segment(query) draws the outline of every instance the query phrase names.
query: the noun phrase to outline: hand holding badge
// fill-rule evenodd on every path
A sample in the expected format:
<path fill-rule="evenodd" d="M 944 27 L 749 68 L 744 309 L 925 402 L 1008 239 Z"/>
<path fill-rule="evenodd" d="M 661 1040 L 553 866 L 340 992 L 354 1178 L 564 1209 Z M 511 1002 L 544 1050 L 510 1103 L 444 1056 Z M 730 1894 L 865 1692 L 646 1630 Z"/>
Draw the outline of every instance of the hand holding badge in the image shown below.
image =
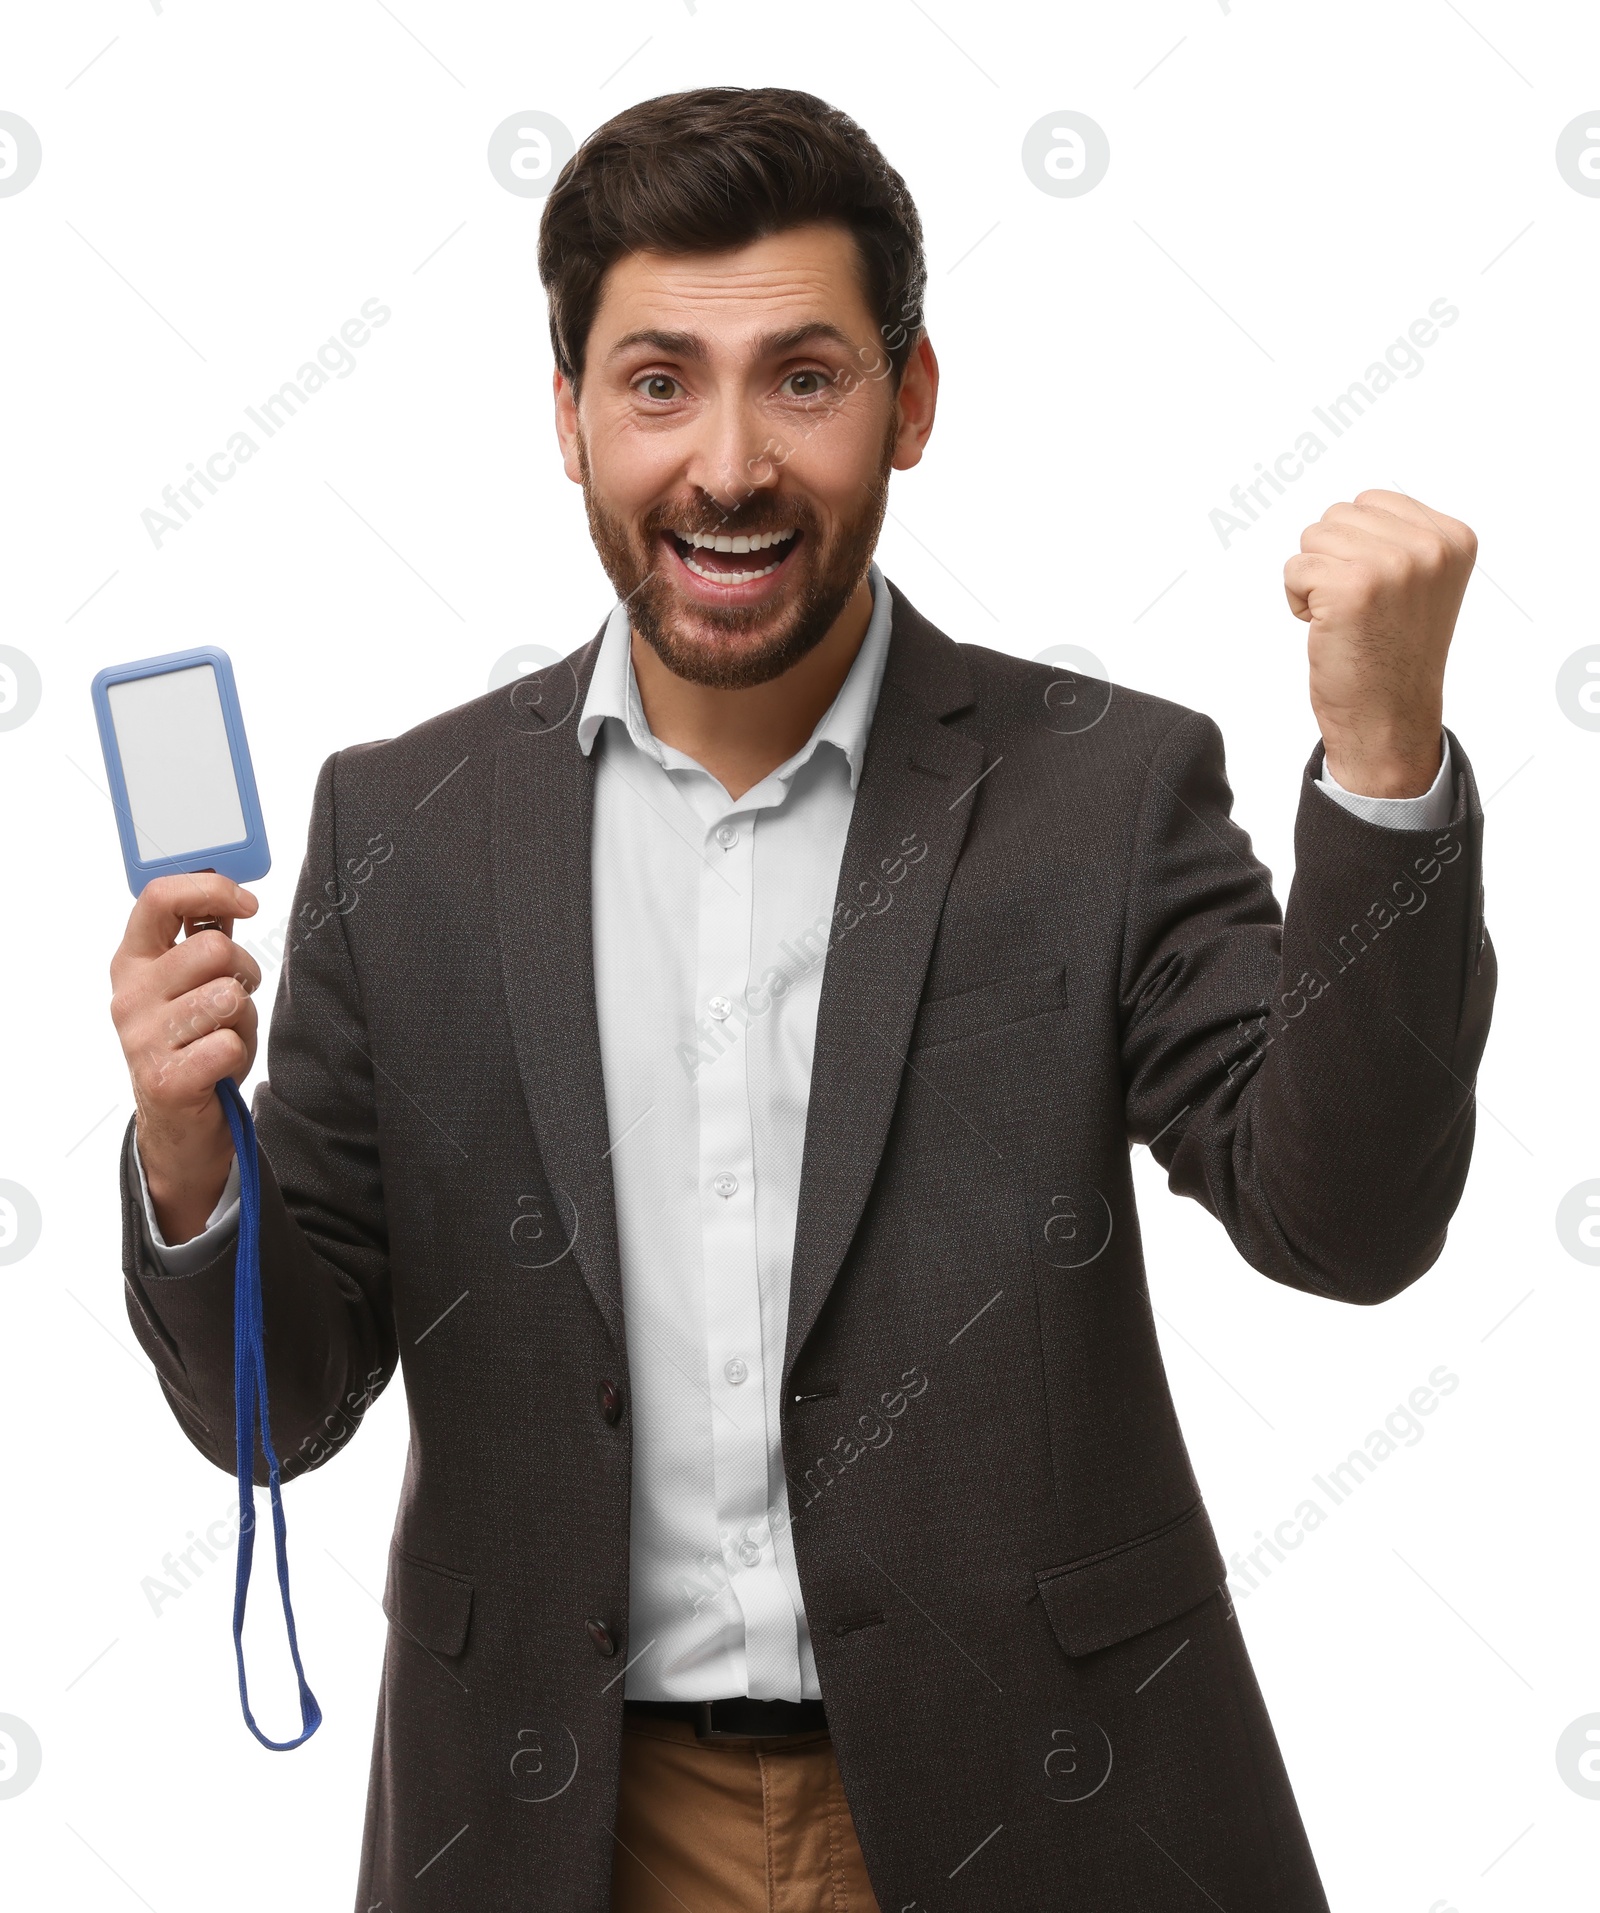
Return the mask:
<path fill-rule="evenodd" d="M 94 677 L 92 693 L 129 886 L 136 898 L 157 878 L 210 871 L 239 883 L 267 874 L 270 857 L 230 659 L 219 648 L 203 647 L 105 668 Z M 223 1075 L 214 1086 L 232 1136 L 240 1179 L 240 1214 L 235 1255 L 234 1311 L 236 1462 L 240 1507 L 233 1629 L 242 1709 L 247 1725 L 264 1747 L 283 1751 L 303 1744 L 321 1723 L 321 1711 L 304 1677 L 290 1596 L 279 1464 L 270 1433 L 259 1256 L 260 1202 L 258 1151 L 251 1115 L 232 1076 Z M 301 1731 L 295 1739 L 274 1742 L 260 1730 L 250 1710 L 242 1638 L 255 1535 L 253 1483 L 257 1424 L 268 1476 L 279 1587 L 301 1706 Z M 186 935 L 228 931 L 214 914 L 183 919 Z"/>

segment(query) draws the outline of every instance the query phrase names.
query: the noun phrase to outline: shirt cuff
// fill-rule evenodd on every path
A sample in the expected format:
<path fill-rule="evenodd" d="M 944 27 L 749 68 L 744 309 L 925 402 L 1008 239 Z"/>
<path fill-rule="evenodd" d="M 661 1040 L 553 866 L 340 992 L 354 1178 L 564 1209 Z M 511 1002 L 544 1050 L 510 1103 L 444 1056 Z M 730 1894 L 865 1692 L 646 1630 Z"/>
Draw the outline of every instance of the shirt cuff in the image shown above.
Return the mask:
<path fill-rule="evenodd" d="M 166 1245 L 156 1220 L 135 1133 L 133 1151 L 147 1228 L 154 1258 L 164 1274 L 178 1276 L 192 1274 L 216 1256 L 236 1231 L 238 1223 L 240 1178 L 237 1156 L 233 1158 L 225 1187 L 202 1232 L 183 1244 Z"/>
<path fill-rule="evenodd" d="M 1316 785 L 1334 801 L 1367 821 L 1387 828 L 1409 830 L 1440 829 L 1449 823 L 1454 799 L 1449 738 L 1441 735 L 1441 766 L 1431 788 L 1420 796 L 1401 798 L 1383 798 L 1346 791 L 1333 777 L 1324 760 L 1323 770 Z"/>

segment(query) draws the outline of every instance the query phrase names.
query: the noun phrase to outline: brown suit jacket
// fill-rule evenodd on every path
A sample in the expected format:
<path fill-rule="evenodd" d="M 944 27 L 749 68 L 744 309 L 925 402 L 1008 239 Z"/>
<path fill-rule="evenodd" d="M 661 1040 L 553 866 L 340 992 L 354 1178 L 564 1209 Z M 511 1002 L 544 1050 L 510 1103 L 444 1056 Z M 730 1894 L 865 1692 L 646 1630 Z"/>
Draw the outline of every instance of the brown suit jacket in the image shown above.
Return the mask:
<path fill-rule="evenodd" d="M 1495 969 L 1481 914 L 1479 799 L 1454 738 L 1455 815 L 1438 834 L 1371 826 L 1303 781 L 1286 922 L 1231 810 L 1219 730 L 1202 714 L 946 638 L 897 594 L 890 654 L 850 826 L 820 1004 L 790 1301 L 782 1431 L 797 1559 L 835 1747 L 876 1895 L 885 1910 L 1092 1906 L 1100 1913 L 1319 1913 L 1326 1906 L 1169 1398 L 1142 1267 L 1129 1146 L 1141 1141 L 1263 1274 L 1339 1302 L 1382 1302 L 1435 1262 L 1466 1174 Z M 603 1397 L 628 1371 L 592 965 L 589 842 L 594 768 L 574 737 L 598 638 L 543 673 L 323 765 L 255 1114 L 261 1149 L 265 1318 L 274 1436 L 289 1477 L 333 1456 L 401 1365 L 412 1435 L 384 1602 L 392 1623 L 378 1711 L 358 1909 L 598 1913 L 608 1905 L 628 1622 L 631 1418 Z M 186 1434 L 232 1472 L 232 1250 L 188 1277 L 159 1274 L 124 1153 L 125 1265 L 130 1316 Z"/>

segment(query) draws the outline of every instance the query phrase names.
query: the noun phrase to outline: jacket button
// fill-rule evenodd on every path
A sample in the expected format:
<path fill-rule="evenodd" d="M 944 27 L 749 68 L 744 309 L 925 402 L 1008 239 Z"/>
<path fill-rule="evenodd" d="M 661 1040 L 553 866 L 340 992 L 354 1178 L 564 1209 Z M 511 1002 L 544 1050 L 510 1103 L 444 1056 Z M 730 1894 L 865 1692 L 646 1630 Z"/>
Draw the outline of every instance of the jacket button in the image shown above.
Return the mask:
<path fill-rule="evenodd" d="M 623 1410 L 623 1400 L 622 1391 L 616 1383 L 610 1380 L 602 1380 L 598 1385 L 597 1394 L 600 1411 L 604 1420 L 609 1424 L 614 1425 L 620 1420 Z"/>
<path fill-rule="evenodd" d="M 610 1631 L 602 1622 L 592 1619 L 586 1622 L 586 1629 L 597 1651 L 602 1657 L 609 1658 L 614 1657 L 617 1651 L 617 1643 Z"/>

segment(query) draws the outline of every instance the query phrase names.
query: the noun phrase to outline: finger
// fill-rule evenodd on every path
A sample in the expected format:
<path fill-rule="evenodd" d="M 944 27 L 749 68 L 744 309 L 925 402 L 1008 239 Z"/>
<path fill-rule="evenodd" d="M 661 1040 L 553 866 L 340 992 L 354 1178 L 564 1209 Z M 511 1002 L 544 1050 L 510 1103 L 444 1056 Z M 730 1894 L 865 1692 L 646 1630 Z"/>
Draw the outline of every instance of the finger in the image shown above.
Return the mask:
<path fill-rule="evenodd" d="M 155 961 L 153 972 L 166 999 L 174 999 L 184 992 L 223 977 L 233 978 L 252 994 L 261 985 L 262 973 L 257 962 L 245 948 L 219 932 L 207 931 L 178 942 Z"/>
<path fill-rule="evenodd" d="M 165 947 L 155 958 L 132 956 L 125 945 L 114 954 L 109 970 L 114 996 L 132 1008 L 146 997 L 162 1004 L 212 980 L 227 976 L 235 979 L 251 994 L 262 985 L 262 971 L 252 954 L 219 931 L 208 930 Z M 119 1016 L 114 1002 L 113 1017 Z"/>
<path fill-rule="evenodd" d="M 1422 550 L 1413 550 L 1408 539 L 1426 537 L 1434 548 L 1438 541 L 1431 535 L 1411 530 L 1406 537 L 1383 535 L 1357 523 L 1324 520 L 1306 528 L 1301 539 L 1302 552 L 1340 559 L 1352 564 L 1381 567 L 1409 557 L 1424 557 Z"/>
<path fill-rule="evenodd" d="M 1292 611 L 1297 618 L 1311 622 L 1315 613 L 1313 598 L 1347 581 L 1350 568 L 1346 561 L 1320 553 L 1301 553 L 1290 558 L 1284 568 L 1285 593 Z"/>
<path fill-rule="evenodd" d="M 225 1075 L 241 1081 L 248 1068 L 250 1052 L 246 1034 L 226 1026 L 176 1050 L 153 1045 L 146 1050 L 135 1097 L 154 1098 L 162 1104 L 204 1099 Z"/>
<path fill-rule="evenodd" d="M 1419 527 L 1425 527 L 1444 537 L 1452 544 L 1463 547 L 1476 541 L 1468 526 L 1442 512 L 1426 506 L 1423 502 L 1401 492 L 1370 488 L 1358 494 L 1353 502 L 1356 507 L 1385 513 Z"/>
<path fill-rule="evenodd" d="M 1368 488 L 1357 494 L 1353 501 L 1339 501 L 1344 510 L 1359 510 L 1403 518 L 1414 517 L 1414 502 L 1404 494 L 1380 488 Z"/>
<path fill-rule="evenodd" d="M 178 1005 L 152 1005 L 123 1036 L 125 1051 L 138 1094 L 141 1086 L 161 1096 L 164 1085 L 181 1099 L 197 1090 L 204 1092 L 216 1079 L 216 1074 L 204 1077 L 204 1068 L 220 1061 L 219 1073 L 231 1073 L 235 1063 L 253 1056 L 259 1028 L 254 1005 L 246 998 L 242 1005 L 226 1011 L 197 998 Z M 173 1060 L 192 1051 L 199 1052 L 201 1075 L 197 1079 L 186 1072 L 173 1075 Z"/>
<path fill-rule="evenodd" d="M 236 1028 L 255 1015 L 255 1008 L 248 992 L 231 977 L 224 975 L 155 1008 L 161 1043 L 172 1049 L 184 1048 L 222 1028 Z"/>
<path fill-rule="evenodd" d="M 232 880 L 210 871 L 172 875 L 153 879 L 135 900 L 123 941 L 123 950 L 132 956 L 153 957 L 172 946 L 185 922 L 196 918 L 252 916 L 259 906 L 255 897 Z"/>
<path fill-rule="evenodd" d="M 1331 527 L 1341 527 L 1370 541 L 1370 549 L 1375 553 L 1388 549 L 1402 551 L 1424 565 L 1434 565 L 1446 557 L 1446 548 L 1459 549 L 1452 537 L 1441 528 L 1420 519 L 1405 518 L 1380 510 L 1351 503 L 1341 503 L 1330 507 L 1317 526 L 1307 530 Z"/>

